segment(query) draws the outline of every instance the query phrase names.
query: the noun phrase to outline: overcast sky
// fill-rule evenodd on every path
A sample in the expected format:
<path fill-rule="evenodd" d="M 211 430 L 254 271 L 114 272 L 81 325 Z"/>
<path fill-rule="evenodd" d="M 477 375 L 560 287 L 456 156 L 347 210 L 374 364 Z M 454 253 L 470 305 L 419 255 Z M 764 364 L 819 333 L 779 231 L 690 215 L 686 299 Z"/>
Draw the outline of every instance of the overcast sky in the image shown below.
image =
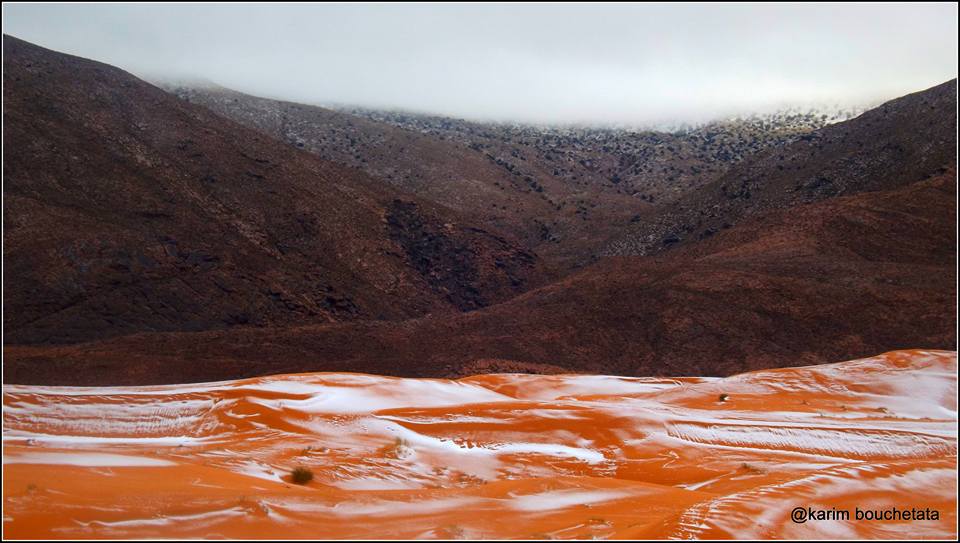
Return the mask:
<path fill-rule="evenodd" d="M 151 5 L 17 4 L 3 4 L 3 32 L 49 48 L 110 63 L 144 77 L 205 78 L 225 86 L 254 94 L 310 103 L 340 103 L 419 110 L 470 118 L 543 122 L 609 122 L 636 123 L 703 120 L 714 116 L 771 109 L 782 105 L 819 103 L 866 104 L 920 90 L 957 76 L 957 4 L 713 5 L 529 4 L 525 5 L 365 4 L 299 5 L 155 4 Z"/>

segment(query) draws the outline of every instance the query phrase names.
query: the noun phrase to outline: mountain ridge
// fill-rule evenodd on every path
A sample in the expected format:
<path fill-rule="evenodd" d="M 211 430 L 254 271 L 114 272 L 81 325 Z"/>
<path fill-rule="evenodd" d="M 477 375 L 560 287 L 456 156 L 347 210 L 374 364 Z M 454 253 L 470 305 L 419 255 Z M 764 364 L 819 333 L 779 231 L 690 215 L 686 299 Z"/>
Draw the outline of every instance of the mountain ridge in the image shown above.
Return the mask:
<path fill-rule="evenodd" d="M 669 204 L 643 220 L 629 232 L 609 241 L 601 251 L 601 255 L 651 254 L 667 249 L 674 245 L 706 238 L 740 220 L 775 209 L 841 195 L 892 187 L 928 176 L 943 166 L 956 160 L 956 113 L 957 79 L 889 101 L 852 119 L 817 130 L 779 149 L 759 153 L 734 166 L 715 180 Z"/>
<path fill-rule="evenodd" d="M 722 375 L 754 369 L 855 358 L 898 348 L 956 348 L 956 220 L 955 117 L 943 105 L 957 92 L 955 79 L 745 159 L 658 214 L 688 227 L 667 244 L 657 235 L 651 255 L 608 256 L 557 277 L 522 240 L 346 166 L 326 160 L 189 103 L 107 65 L 54 53 L 5 36 L 5 264 L 4 379 L 13 382 L 88 384 L 193 381 L 300 371 L 358 371 L 407 376 L 455 376 L 477 371 L 581 372 L 632 375 Z M 579 227 L 596 235 L 595 201 L 572 214 Z M 539 150 L 531 143 L 500 165 L 539 161 Z M 492 157 L 514 145 L 509 141 L 476 151 Z M 730 226 L 702 236 L 716 221 Z M 807 186 L 828 170 L 831 181 Z M 579 240 L 589 247 L 598 238 L 585 236 Z"/>
<path fill-rule="evenodd" d="M 504 302 L 472 313 L 383 322 L 174 334 L 142 334 L 101 342 L 53 348 L 5 347 L 5 380 L 24 383 L 72 384 L 95 383 L 128 384 L 163 383 L 171 367 L 179 380 L 216 380 L 239 374 L 245 376 L 306 371 L 356 371 L 408 377 L 458 377 L 479 367 L 496 367 L 503 371 L 598 373 L 629 375 L 725 375 L 762 368 L 823 363 L 854 353 L 875 353 L 910 345 L 955 350 L 956 170 L 951 168 L 941 174 L 903 187 L 830 199 L 751 220 L 704 242 L 653 257 L 610 257 L 575 274 Z M 511 362 L 483 363 L 478 359 L 497 359 Z"/>
<path fill-rule="evenodd" d="M 536 256 L 508 234 L 464 221 L 450 210 L 385 186 L 357 171 L 323 160 L 185 102 L 114 67 L 50 51 L 4 35 L 4 183 L 5 333 L 8 341 L 20 343 L 75 342 L 139 331 L 204 329 L 249 324 L 409 317 L 434 312 L 469 310 L 509 297 L 541 280 L 543 269 Z M 429 272 L 418 262 L 433 258 L 438 262 Z"/>

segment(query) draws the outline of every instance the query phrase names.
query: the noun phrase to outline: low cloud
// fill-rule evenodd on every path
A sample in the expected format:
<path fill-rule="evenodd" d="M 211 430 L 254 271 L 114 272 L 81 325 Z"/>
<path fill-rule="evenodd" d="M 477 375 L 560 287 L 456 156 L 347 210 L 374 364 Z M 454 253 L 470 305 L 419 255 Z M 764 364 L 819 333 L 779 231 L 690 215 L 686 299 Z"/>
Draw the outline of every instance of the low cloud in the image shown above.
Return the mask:
<path fill-rule="evenodd" d="M 701 120 L 722 115 L 769 110 L 788 105 L 830 104 L 863 105 L 926 88 L 957 76 L 957 4 L 759 5 L 627 5 L 613 4 L 443 5 L 347 4 L 325 5 L 210 5 L 4 4 L 4 32 L 52 49 L 115 64 L 145 78 L 205 79 L 252 94 L 312 103 L 334 103 L 408 109 L 478 119 L 563 123 L 569 122 L 640 123 Z"/>

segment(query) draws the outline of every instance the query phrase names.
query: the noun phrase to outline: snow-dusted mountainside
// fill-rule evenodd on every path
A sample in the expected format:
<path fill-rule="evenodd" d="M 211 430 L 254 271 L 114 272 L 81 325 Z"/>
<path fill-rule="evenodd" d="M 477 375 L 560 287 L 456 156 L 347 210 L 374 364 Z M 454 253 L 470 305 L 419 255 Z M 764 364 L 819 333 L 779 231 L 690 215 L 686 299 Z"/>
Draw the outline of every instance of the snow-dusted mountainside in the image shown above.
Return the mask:
<path fill-rule="evenodd" d="M 113 66 L 53 51 L 4 35 L 3 68 L 4 338 L 7 343 L 66 343 L 158 330 L 201 330 L 360 319 L 401 319 L 437 312 L 473 309 L 511 297 L 542 281 L 536 256 L 507 233 L 490 230 L 408 193 L 398 192 L 352 169 L 333 164 L 177 98 Z"/>
<path fill-rule="evenodd" d="M 886 103 L 857 117 L 804 133 L 831 118 L 791 114 L 779 119 L 753 118 L 674 131 L 561 130 L 428 119 L 424 128 L 221 91 L 178 98 L 109 65 L 58 53 L 4 36 L 4 382 L 58 385 L 135 385 L 196 382 L 311 371 L 356 372 L 396 376 L 453 378 L 488 372 L 724 376 L 765 368 L 830 362 L 904 348 L 956 349 L 956 79 Z M 703 185 L 666 204 L 628 189 L 635 181 L 661 183 L 669 170 L 691 173 Z M 609 173 L 629 168 L 637 178 Z"/>
<path fill-rule="evenodd" d="M 499 164 L 521 170 L 542 167 L 551 175 L 574 186 L 629 195 L 639 201 L 651 203 L 669 202 L 703 185 L 743 159 L 761 151 L 781 147 L 825 126 L 849 119 L 863 112 L 859 107 L 791 107 L 770 113 L 732 116 L 696 124 L 637 126 L 580 126 L 572 125 L 542 126 L 512 123 L 478 122 L 426 114 L 350 107 L 338 108 L 353 115 L 468 146 Z"/>
<path fill-rule="evenodd" d="M 455 380 L 402 379 L 350 373 L 297 374 L 190 385 L 90 388 L 9 385 L 4 387 L 4 536 L 15 538 L 314 538 L 608 538 L 952 538 L 956 536 L 957 433 L 957 355 L 947 351 L 900 351 L 844 363 L 760 371 L 722 378 L 629 378 L 608 376 L 491 374 Z M 938 521 L 789 520 L 793 508 L 889 510 L 893 506 L 937 513 Z M 298 466 L 315 475 L 307 484 L 294 484 L 290 474 Z"/>
<path fill-rule="evenodd" d="M 702 240 L 749 218 L 839 196 L 894 188 L 927 177 L 956 163 L 957 131 L 957 79 L 892 100 L 849 120 L 824 127 L 779 148 L 756 153 L 714 179 L 643 218 L 607 244 L 602 253 L 608 255 L 647 255 Z"/>
<path fill-rule="evenodd" d="M 214 112 L 331 161 L 360 170 L 383 182 L 473 217 L 476 221 L 515 231 L 542 256 L 562 266 L 581 263 L 596 252 L 598 245 L 659 207 L 711 181 L 737 163 L 761 151 L 782 147 L 824 126 L 857 115 L 859 108 L 792 108 L 768 114 L 726 118 L 703 124 L 666 127 L 604 127 L 546 126 L 470 121 L 446 117 L 338 106 L 327 108 L 256 97 L 204 82 L 165 82 L 157 83 L 186 101 L 210 108 Z"/>

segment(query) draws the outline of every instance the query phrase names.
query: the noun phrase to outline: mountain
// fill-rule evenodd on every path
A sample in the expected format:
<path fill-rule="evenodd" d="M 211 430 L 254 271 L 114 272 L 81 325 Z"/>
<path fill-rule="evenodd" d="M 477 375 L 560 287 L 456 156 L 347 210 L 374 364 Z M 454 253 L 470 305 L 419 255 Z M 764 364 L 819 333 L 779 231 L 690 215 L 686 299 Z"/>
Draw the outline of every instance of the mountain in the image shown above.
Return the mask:
<path fill-rule="evenodd" d="M 651 254 L 678 245 L 703 239 L 748 218 L 774 210 L 842 195 L 892 188 L 930 175 L 945 165 L 956 162 L 957 130 L 956 104 L 958 83 L 955 79 L 929 89 L 892 100 L 853 119 L 824 127 L 780 148 L 759 153 L 734 166 L 717 179 L 682 197 L 633 225 L 628 232 L 614 237 L 600 253 L 606 255 Z"/>
<path fill-rule="evenodd" d="M 726 375 L 754 369 L 849 359 L 901 348 L 956 348 L 956 81 L 898 99 L 862 115 L 740 156 L 718 176 L 662 205 L 648 202 L 627 236 L 605 238 L 625 225 L 607 219 L 627 210 L 614 187 L 561 175 L 544 177 L 543 194 L 574 189 L 593 196 L 575 213 L 556 209 L 576 243 L 542 242 L 533 251 L 490 216 L 454 205 L 455 188 L 444 193 L 421 186 L 390 183 L 347 165 L 283 142 L 276 126 L 298 126 L 291 133 L 319 146 L 331 131 L 331 159 L 354 134 L 382 134 L 388 140 L 361 139 L 368 166 L 389 164 L 394 147 L 406 141 L 420 152 L 460 149 L 434 140 L 463 133 L 455 122 L 441 134 L 419 134 L 313 109 L 294 114 L 292 105 L 227 94 L 210 106 L 238 117 L 252 111 L 249 128 L 103 64 L 59 54 L 5 36 L 4 263 L 4 379 L 8 382 L 104 385 L 201 381 L 304 371 L 357 371 L 403 376 L 458 376 L 495 371 L 582 372 L 629 375 Z M 521 180 L 544 168 L 542 148 L 493 135 L 473 150 Z M 576 262 L 607 239 L 614 254 L 555 279 L 541 256 L 551 244 L 564 248 L 546 258 L 551 264 Z M 260 125 L 272 112 L 288 116 L 286 123 Z M 454 169 L 461 158 L 439 163 Z M 483 207 L 482 191 L 470 197 Z"/>
<path fill-rule="evenodd" d="M 517 198 L 525 198 L 526 192 L 519 193 L 509 182 L 509 174 L 473 150 L 461 145 L 325 108 L 255 97 L 211 84 L 194 86 L 172 85 L 165 88 L 186 101 L 202 105 L 232 120 L 263 132 L 332 161 L 363 170 L 373 177 L 461 212 L 476 214 L 491 220 L 516 227 L 517 214 L 512 202 Z M 548 203 L 538 197 L 525 202 L 532 214 L 546 214 Z"/>
<path fill-rule="evenodd" d="M 477 308 L 509 298 L 541 282 L 544 272 L 537 256 L 511 236 L 468 221 L 454 211 L 386 186 L 358 171 L 326 161 L 188 103 L 111 66 L 47 50 L 4 35 L 4 331 L 7 344 L 64 343 L 93 340 L 137 332 L 206 330 L 242 326 L 286 325 L 364 319 L 398 319 Z"/>
<path fill-rule="evenodd" d="M 653 213 L 658 206 L 673 200 L 722 174 L 732 165 L 764 149 L 780 147 L 839 117 L 795 111 L 746 118 L 730 119 L 672 131 L 581 127 L 545 127 L 474 122 L 451 118 L 354 108 L 337 110 L 249 96 L 211 83 L 164 83 L 164 87 L 185 100 L 203 105 L 226 117 L 332 161 L 363 170 L 372 177 L 471 216 L 474 221 L 513 231 L 547 260 L 561 269 L 577 268 L 595 254 L 599 244 L 621 233 L 626 226 Z"/>
<path fill-rule="evenodd" d="M 822 363 L 907 347 L 956 349 L 956 170 L 951 166 L 939 174 L 895 188 L 833 198 L 769 213 L 723 231 L 709 239 L 650 257 L 610 257 L 562 280 L 485 309 L 470 313 L 397 322 L 356 323 L 265 329 L 241 329 L 190 334 L 143 334 L 74 346 L 5 348 L 4 379 L 20 383 L 97 384 L 132 384 L 219 380 L 231 377 L 310 371 L 357 371 L 403 376 L 456 376 L 490 371 L 577 372 L 629 375 L 725 375 L 762 368 Z"/>
<path fill-rule="evenodd" d="M 463 142 L 320 107 L 255 97 L 213 85 L 168 85 L 170 91 L 185 100 L 205 106 L 219 114 L 331 161 L 358 169 L 383 182 L 464 214 L 473 222 L 513 232 L 526 244 L 555 266 L 566 268 L 583 260 L 602 239 L 615 235 L 636 211 L 651 206 L 630 196 L 592 185 L 582 186 L 554 176 L 547 166 L 527 161 L 520 149 L 509 146 L 494 152 Z"/>
<path fill-rule="evenodd" d="M 632 197 L 635 201 L 651 203 L 669 202 L 703 185 L 742 160 L 760 151 L 785 145 L 812 131 L 853 116 L 858 109 L 812 108 L 789 108 L 771 113 L 723 118 L 703 124 L 653 127 L 609 126 L 544 126 L 489 122 L 484 123 L 430 115 L 360 108 L 341 108 L 355 115 L 468 146 L 507 162 L 520 157 L 521 162 L 513 161 L 511 166 L 523 166 L 525 161 L 539 164 L 553 175 L 573 185 Z"/>

